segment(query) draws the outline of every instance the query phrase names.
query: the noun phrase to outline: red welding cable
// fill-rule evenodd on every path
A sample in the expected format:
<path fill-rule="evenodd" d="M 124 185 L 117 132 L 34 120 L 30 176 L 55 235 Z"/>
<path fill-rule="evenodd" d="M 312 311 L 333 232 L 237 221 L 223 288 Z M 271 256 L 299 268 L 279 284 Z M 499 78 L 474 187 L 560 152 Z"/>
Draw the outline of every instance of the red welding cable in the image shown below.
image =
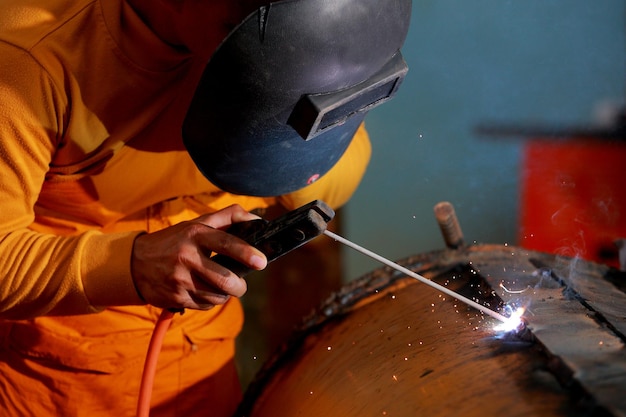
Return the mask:
<path fill-rule="evenodd" d="M 137 417 L 148 417 L 150 412 L 150 407 L 152 390 L 155 377 L 157 361 L 165 335 L 170 326 L 174 313 L 166 309 L 161 312 L 154 329 L 148 349 L 144 366 L 138 399 L 137 412 Z"/>

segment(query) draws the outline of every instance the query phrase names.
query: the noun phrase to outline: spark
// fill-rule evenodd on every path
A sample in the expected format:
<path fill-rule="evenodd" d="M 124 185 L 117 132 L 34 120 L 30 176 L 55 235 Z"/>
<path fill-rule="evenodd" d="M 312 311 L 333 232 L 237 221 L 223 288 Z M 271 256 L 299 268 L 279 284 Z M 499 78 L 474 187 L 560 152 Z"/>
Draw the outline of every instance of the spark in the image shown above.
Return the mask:
<path fill-rule="evenodd" d="M 516 330 L 523 326 L 524 322 L 521 316 L 525 313 L 525 308 L 521 307 L 513 311 L 509 317 L 503 322 L 495 326 L 493 329 L 497 331 L 502 331 L 507 332 Z"/>
<path fill-rule="evenodd" d="M 510 290 L 505 287 L 503 283 L 500 283 L 499 286 L 506 292 L 510 294 L 519 294 L 523 293 L 532 288 L 530 285 L 526 288 L 521 290 Z"/>

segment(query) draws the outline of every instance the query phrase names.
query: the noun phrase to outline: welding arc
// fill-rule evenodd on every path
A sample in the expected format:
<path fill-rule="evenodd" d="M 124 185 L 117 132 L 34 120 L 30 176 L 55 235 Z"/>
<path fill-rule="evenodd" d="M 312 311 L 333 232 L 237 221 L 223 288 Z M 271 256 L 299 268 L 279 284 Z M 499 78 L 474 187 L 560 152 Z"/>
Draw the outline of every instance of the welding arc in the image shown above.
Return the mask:
<path fill-rule="evenodd" d="M 398 264 L 348 240 L 332 232 L 325 230 L 323 233 L 327 236 L 357 251 L 378 261 L 423 283 L 432 287 L 437 290 L 457 299 L 462 302 L 502 322 L 506 322 L 508 319 L 504 316 L 482 305 L 428 279 Z"/>

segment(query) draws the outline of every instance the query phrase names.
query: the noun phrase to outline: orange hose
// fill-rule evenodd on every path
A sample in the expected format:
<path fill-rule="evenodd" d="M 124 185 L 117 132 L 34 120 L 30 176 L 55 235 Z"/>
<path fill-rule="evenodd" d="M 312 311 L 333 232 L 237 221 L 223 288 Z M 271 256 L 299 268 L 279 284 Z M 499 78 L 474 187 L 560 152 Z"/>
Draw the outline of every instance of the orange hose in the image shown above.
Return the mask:
<path fill-rule="evenodd" d="M 150 412 L 150 407 L 152 390 L 155 377 L 157 363 L 159 355 L 165 335 L 170 326 L 174 313 L 168 310 L 164 309 L 160 315 L 153 331 L 145 361 L 139 393 L 137 411 L 137 417 L 148 417 Z"/>

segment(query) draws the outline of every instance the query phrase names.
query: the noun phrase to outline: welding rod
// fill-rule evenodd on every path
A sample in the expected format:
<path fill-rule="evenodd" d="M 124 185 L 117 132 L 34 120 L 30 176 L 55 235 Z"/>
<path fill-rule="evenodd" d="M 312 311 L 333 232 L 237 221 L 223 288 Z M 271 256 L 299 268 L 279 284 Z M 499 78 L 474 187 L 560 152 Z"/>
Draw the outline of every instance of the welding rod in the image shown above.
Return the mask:
<path fill-rule="evenodd" d="M 484 313 L 502 322 L 506 322 L 508 319 L 504 316 L 472 300 L 458 294 L 453 291 L 430 280 L 398 264 L 348 240 L 326 229 L 323 233 L 327 236 L 355 250 L 380 262 L 421 282 L 434 288 L 439 291 L 451 296 L 468 305 L 475 308 Z"/>

